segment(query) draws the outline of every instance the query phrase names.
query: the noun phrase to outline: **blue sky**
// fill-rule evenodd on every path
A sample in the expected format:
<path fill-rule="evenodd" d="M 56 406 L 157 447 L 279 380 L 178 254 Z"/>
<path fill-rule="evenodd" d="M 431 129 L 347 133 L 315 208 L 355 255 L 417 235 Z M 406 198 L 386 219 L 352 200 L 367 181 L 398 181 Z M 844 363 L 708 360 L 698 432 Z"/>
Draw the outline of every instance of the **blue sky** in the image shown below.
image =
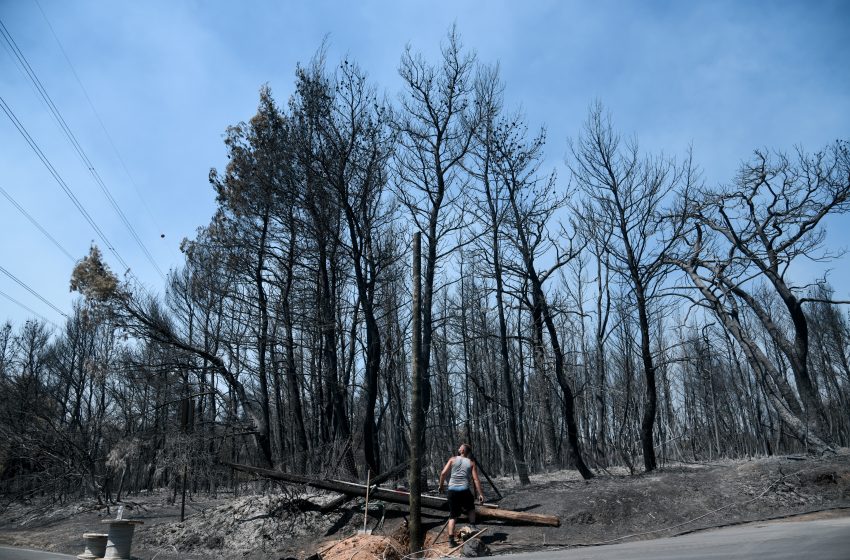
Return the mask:
<path fill-rule="evenodd" d="M 576 135 L 591 102 L 598 98 L 613 114 L 616 127 L 626 135 L 635 133 L 645 149 L 680 156 L 690 144 L 709 184 L 731 180 L 737 166 L 757 147 L 815 150 L 850 133 L 850 2 L 731 2 L 495 1 L 488 2 L 330 1 L 297 2 L 0 0 L 0 18 L 52 99 L 108 189 L 163 272 L 180 265 L 179 241 L 207 223 L 214 210 L 214 196 L 207 180 L 209 169 L 226 165 L 223 134 L 227 126 L 249 118 L 256 109 L 260 85 L 268 83 L 281 104 L 291 95 L 296 63 L 306 63 L 327 37 L 331 64 L 345 56 L 357 60 L 387 97 L 396 98 L 400 88 L 396 67 L 407 43 L 434 61 L 447 30 L 455 23 L 466 45 L 486 63 L 500 63 L 508 104 L 521 107 L 531 125 L 548 127 L 547 161 L 566 182 L 567 139 Z M 164 283 L 137 245 L 15 61 L 8 46 L 0 38 L 0 95 L 138 278 L 156 292 Z M 91 242 L 100 240 L 4 113 L 0 113 L 0 186 L 76 259 L 85 255 Z M 0 195 L 0 266 L 66 313 L 74 296 L 67 291 L 73 261 L 33 226 L 6 198 Z M 0 290 L 50 320 L 61 324 L 61 315 L 0 272 Z M 0 318 L 22 323 L 33 314 L 0 295 Z M 844 247 L 848 219 L 830 219 L 828 240 L 833 247 Z M 837 295 L 848 299 L 846 258 L 832 266 Z M 123 268 L 107 249 L 106 258 L 116 272 Z M 802 267 L 801 280 L 822 270 Z"/>

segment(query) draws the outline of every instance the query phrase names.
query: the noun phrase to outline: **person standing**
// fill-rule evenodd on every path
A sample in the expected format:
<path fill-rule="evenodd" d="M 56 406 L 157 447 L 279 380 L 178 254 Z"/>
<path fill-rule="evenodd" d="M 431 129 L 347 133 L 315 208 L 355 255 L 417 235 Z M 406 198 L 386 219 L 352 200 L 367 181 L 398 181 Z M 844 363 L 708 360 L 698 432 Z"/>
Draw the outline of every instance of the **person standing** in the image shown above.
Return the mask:
<path fill-rule="evenodd" d="M 464 443 L 459 446 L 458 455 L 450 458 L 440 473 L 439 482 L 439 492 L 443 492 L 448 477 L 448 486 L 447 497 L 450 511 L 448 525 L 449 540 L 452 547 L 456 545 L 454 532 L 456 521 L 463 512 L 467 513 L 470 525 L 474 526 L 476 521 L 475 506 L 475 499 L 472 492 L 474 486 L 478 501 L 483 503 L 484 498 L 476 464 L 472 456 L 472 447 L 468 444 Z"/>

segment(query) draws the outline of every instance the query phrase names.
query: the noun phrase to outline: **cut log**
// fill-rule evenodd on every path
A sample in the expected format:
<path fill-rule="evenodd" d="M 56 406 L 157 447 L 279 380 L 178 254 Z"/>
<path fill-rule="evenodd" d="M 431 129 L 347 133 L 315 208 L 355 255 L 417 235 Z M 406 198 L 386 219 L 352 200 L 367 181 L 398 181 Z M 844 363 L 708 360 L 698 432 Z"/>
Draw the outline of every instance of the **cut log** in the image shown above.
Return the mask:
<path fill-rule="evenodd" d="M 560 523 L 559 517 L 552 515 L 513 511 L 500 508 L 495 508 L 484 505 L 478 505 L 476 509 L 477 518 L 483 520 L 496 520 L 516 524 L 523 524 L 559 527 Z"/>
<path fill-rule="evenodd" d="M 336 492 L 352 496 L 366 496 L 367 486 L 355 483 L 336 480 L 314 480 L 301 475 L 295 475 L 274 470 L 232 463 L 224 463 L 234 469 L 286 482 L 305 485 L 313 488 Z M 560 519 L 556 516 L 506 510 L 498 507 L 494 504 L 484 504 L 476 507 L 477 515 L 483 520 L 497 520 L 515 524 L 526 524 L 560 527 Z M 409 505 L 409 493 L 401 490 L 387 489 L 378 487 L 369 489 L 370 498 L 405 505 Z M 421 506 L 431 509 L 444 510 L 448 509 L 447 501 L 444 497 L 422 495 L 421 500 Z"/>

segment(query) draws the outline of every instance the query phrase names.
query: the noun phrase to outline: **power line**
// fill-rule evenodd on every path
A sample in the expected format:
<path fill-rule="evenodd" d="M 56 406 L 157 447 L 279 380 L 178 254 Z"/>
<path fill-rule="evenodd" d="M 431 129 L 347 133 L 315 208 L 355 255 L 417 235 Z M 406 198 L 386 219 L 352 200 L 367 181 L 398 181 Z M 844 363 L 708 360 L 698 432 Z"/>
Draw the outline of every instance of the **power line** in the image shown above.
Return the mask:
<path fill-rule="evenodd" d="M 115 256 L 125 269 L 129 269 L 130 267 L 118 252 L 114 245 L 108 240 L 105 234 L 97 224 L 49 160 L 5 101 L 0 95 L 0 107 L 6 114 L 21 134 L 74 205 L 94 230 L 104 244 Z"/>
<path fill-rule="evenodd" d="M 55 305 L 49 301 L 36 291 L 3 267 L 0 265 L 0 271 L 40 300 L 65 318 L 68 318 L 68 315 L 62 311 Z"/>
<path fill-rule="evenodd" d="M 77 261 L 47 230 L 34 218 L 0 185 L 0 194 L 7 198 L 11 204 L 15 206 L 22 215 L 23 215 L 48 239 L 73 262 Z"/>
<path fill-rule="evenodd" d="M 0 296 L 2 296 L 13 303 L 14 303 L 22 308 L 46 322 L 51 324 L 58 329 L 59 327 L 56 323 L 40 314 L 19 301 L 11 296 L 0 290 Z"/>
<path fill-rule="evenodd" d="M 11 35 L 2 20 L 0 18 L 0 31 L 27 76 L 36 88 L 38 92 L 47 105 L 49 110 L 59 126 L 89 172 L 147 259 L 152 266 L 165 281 L 165 276 L 150 252 L 125 214 L 75 136 L 35 72 Z"/>
<path fill-rule="evenodd" d="M 148 204 L 139 187 L 129 170 L 121 154 L 113 140 L 100 115 L 90 97 L 62 43 L 55 31 L 46 13 L 38 0 L 34 0 L 41 13 L 72 73 L 75 78 L 107 139 L 131 184 L 142 203 L 145 210 L 158 230 L 163 231 L 162 227 Z"/>

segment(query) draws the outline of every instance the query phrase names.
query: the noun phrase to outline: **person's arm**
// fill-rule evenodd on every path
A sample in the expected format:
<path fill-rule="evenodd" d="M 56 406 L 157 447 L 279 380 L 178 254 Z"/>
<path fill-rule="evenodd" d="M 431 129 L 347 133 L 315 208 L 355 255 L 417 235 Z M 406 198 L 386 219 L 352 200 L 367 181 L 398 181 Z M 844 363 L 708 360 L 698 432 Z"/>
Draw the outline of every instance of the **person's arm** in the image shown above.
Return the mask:
<path fill-rule="evenodd" d="M 477 466 L 476 462 L 472 462 L 471 472 L 475 488 L 477 492 L 478 501 L 482 503 L 484 502 L 484 496 L 479 478 Z"/>
<path fill-rule="evenodd" d="M 454 458 L 450 458 L 442 470 L 439 477 L 439 483 L 438 492 L 442 493 L 444 488 L 445 480 L 450 473 Z"/>

